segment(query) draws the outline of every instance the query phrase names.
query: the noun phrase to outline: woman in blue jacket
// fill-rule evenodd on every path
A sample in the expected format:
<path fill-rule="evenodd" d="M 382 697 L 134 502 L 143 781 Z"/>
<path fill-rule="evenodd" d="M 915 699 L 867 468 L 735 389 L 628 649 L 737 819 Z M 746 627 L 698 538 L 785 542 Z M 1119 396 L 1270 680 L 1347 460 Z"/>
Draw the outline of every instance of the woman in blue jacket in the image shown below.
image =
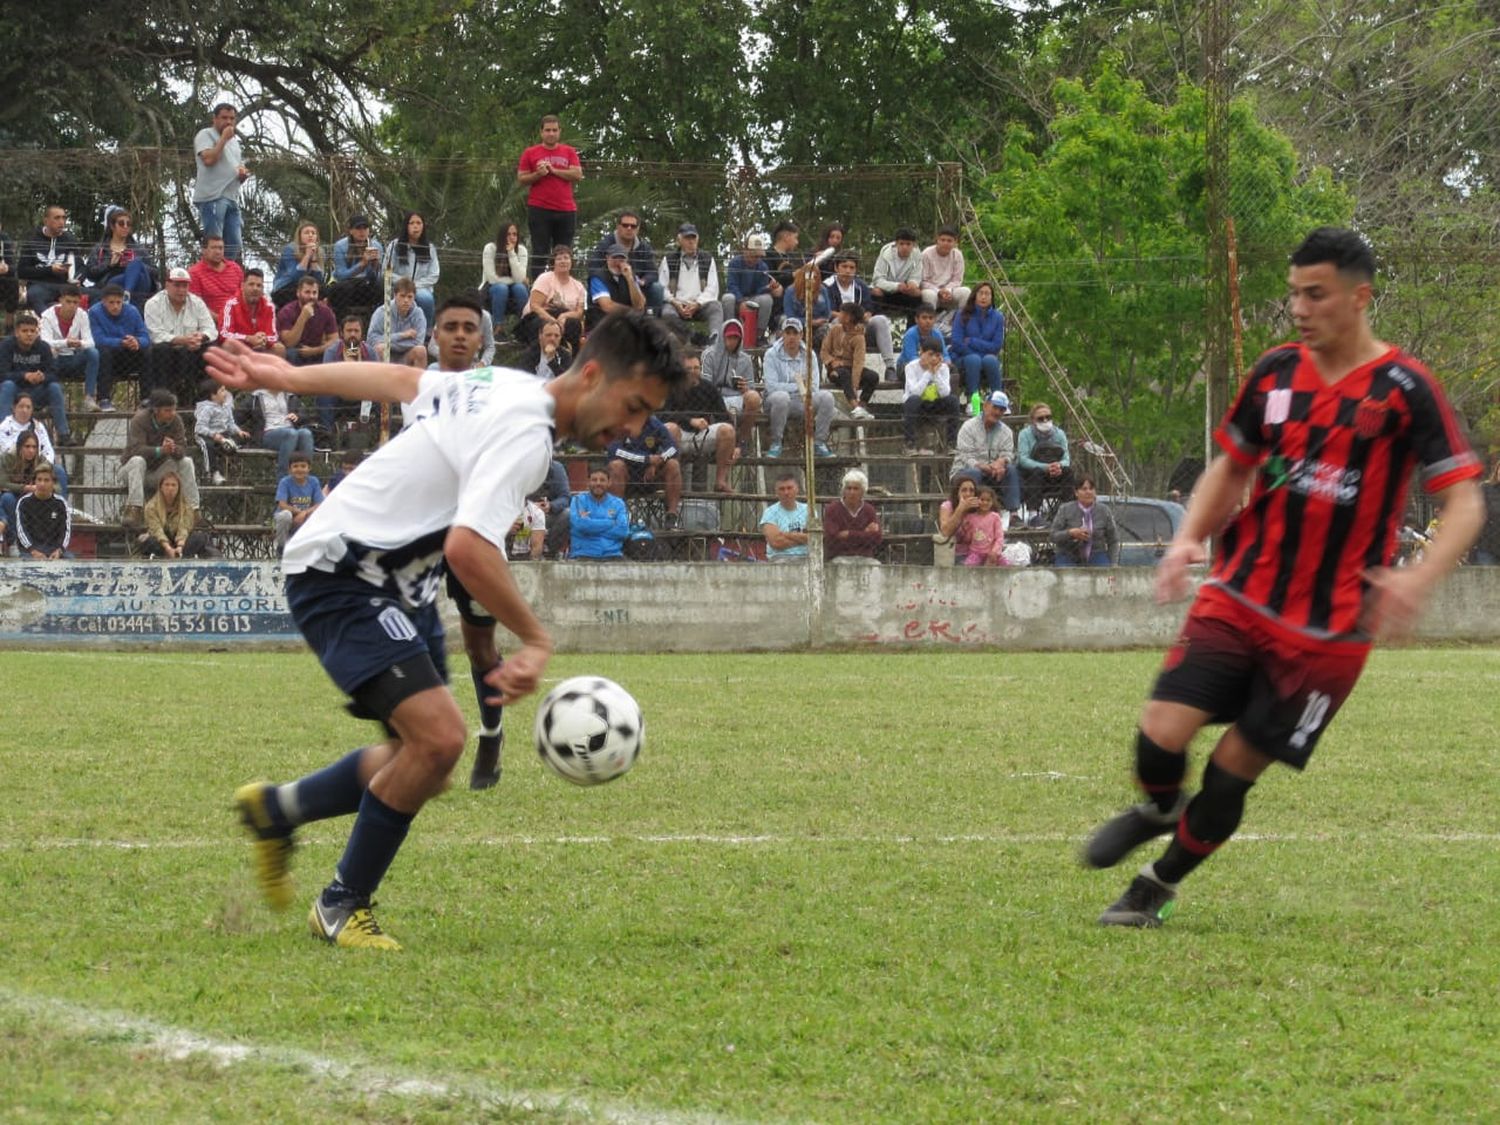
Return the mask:
<path fill-rule="evenodd" d="M 954 318 L 951 332 L 952 350 L 962 370 L 967 397 L 972 398 L 979 391 L 982 381 L 986 386 L 986 394 L 1001 390 L 1001 365 L 999 356 L 1003 347 L 1005 330 L 1003 313 L 994 306 L 994 285 L 986 280 L 975 286 L 966 304 Z"/>

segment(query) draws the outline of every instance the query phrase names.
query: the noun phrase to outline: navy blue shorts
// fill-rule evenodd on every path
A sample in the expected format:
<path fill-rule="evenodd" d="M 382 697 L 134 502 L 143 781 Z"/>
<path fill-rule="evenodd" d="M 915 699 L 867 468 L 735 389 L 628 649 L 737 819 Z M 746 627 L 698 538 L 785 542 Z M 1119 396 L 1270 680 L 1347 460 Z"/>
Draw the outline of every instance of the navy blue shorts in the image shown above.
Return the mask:
<path fill-rule="evenodd" d="M 311 570 L 286 577 L 286 597 L 293 619 L 333 682 L 357 702 L 362 702 L 360 690 L 398 666 L 404 666 L 400 681 L 412 687 L 408 694 L 447 682 L 447 664 L 442 623 L 435 604 L 412 611 L 388 594 L 357 577 Z M 380 704 L 364 709 L 377 712 L 369 716 L 384 721 L 400 700 L 382 690 Z"/>

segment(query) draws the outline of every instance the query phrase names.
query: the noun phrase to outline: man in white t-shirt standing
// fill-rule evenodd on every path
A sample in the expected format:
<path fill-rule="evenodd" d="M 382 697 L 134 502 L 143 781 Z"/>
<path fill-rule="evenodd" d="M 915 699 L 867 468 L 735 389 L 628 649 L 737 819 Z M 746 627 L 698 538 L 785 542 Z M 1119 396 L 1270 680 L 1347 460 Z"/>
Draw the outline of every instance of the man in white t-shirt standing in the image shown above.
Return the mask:
<path fill-rule="evenodd" d="M 230 260 L 239 261 L 242 254 L 242 221 L 239 204 L 241 186 L 250 174 L 243 162 L 241 146 L 236 129 L 237 111 L 231 103 L 220 101 L 212 109 L 212 124 L 196 133 L 194 144 L 196 172 L 193 202 L 198 210 L 205 237 L 222 237 L 225 243 L 225 254 Z"/>
<path fill-rule="evenodd" d="M 555 434 L 599 451 L 612 441 L 636 434 L 684 376 L 677 348 L 659 320 L 633 311 L 612 315 L 594 329 L 570 370 L 545 384 L 529 373 L 499 368 L 420 372 L 402 365 L 358 363 L 296 367 L 233 341 L 208 353 L 210 372 L 234 391 L 260 389 L 406 402 L 409 421 L 398 436 L 365 460 L 306 522 L 283 556 L 287 602 L 294 620 L 334 682 L 351 697 L 350 712 L 383 723 L 387 740 L 351 752 L 324 769 L 282 786 L 254 782 L 237 789 L 234 801 L 254 843 L 259 884 L 273 908 L 288 908 L 294 895 L 289 867 L 297 825 L 355 813 L 346 850 L 308 917 L 314 935 L 342 947 L 399 949 L 371 914 L 371 900 L 421 807 L 444 789 L 467 741 L 463 717 L 446 682 L 446 660 L 436 600 L 446 563 L 469 595 L 520 640 L 520 646 L 485 677 L 498 703 L 511 703 L 536 689 L 552 652 L 553 640 L 519 593 L 502 547 L 527 497 L 545 481 Z"/>

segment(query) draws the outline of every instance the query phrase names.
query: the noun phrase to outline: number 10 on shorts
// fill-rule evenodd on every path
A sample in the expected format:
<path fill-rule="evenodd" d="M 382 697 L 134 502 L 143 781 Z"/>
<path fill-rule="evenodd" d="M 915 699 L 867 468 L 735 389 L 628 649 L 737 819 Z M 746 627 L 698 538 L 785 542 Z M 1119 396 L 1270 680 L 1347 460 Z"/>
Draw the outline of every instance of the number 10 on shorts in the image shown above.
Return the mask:
<path fill-rule="evenodd" d="M 1308 693 L 1304 708 L 1289 741 L 1291 747 L 1300 750 L 1305 748 L 1310 737 L 1316 734 L 1327 718 L 1331 703 L 1331 697 L 1325 693 L 1314 691 Z"/>

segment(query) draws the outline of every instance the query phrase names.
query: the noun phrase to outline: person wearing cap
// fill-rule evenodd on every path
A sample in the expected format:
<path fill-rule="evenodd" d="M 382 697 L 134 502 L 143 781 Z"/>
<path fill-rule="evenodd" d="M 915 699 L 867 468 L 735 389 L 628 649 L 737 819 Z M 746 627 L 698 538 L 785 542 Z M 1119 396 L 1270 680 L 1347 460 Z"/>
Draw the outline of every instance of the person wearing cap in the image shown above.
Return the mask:
<path fill-rule="evenodd" d="M 588 307 L 585 314 L 585 327 L 590 330 L 609 313 L 630 309 L 643 310 L 647 305 L 647 298 L 640 286 L 634 269 L 629 260 L 629 252 L 623 244 L 613 242 L 605 251 L 605 270 L 590 275 L 588 286 Z"/>
<path fill-rule="evenodd" d="M 996 307 L 993 282 L 981 281 L 974 287 L 966 303 L 953 319 L 951 355 L 957 360 L 964 377 L 966 400 L 979 394 L 982 381 L 987 393 L 1001 390 L 1001 374 L 1000 353 L 1004 346 L 1005 322 L 1003 313 Z"/>
<path fill-rule="evenodd" d="M 356 213 L 349 219 L 347 235 L 335 241 L 332 254 L 333 276 L 328 299 L 340 321 L 351 310 L 357 308 L 372 309 L 383 298 L 380 262 L 384 248 L 372 236 L 368 216 Z"/>
<path fill-rule="evenodd" d="M 701 361 L 704 380 L 717 388 L 736 425 L 736 445 L 743 454 L 762 406 L 762 394 L 754 387 L 755 375 L 752 359 L 744 349 L 744 327 L 738 319 L 729 319 L 724 323 L 719 339 L 702 352 Z"/>
<path fill-rule="evenodd" d="M 658 278 L 658 263 L 651 243 L 642 232 L 642 220 L 639 214 L 626 210 L 619 213 L 613 232 L 604 236 L 590 251 L 587 264 L 590 276 L 601 274 L 607 269 L 607 254 L 610 247 L 616 244 L 624 247 L 633 272 L 646 296 L 648 310 L 659 316 L 664 302 L 664 293 Z"/>
<path fill-rule="evenodd" d="M 191 274 L 184 267 L 175 267 L 169 271 L 163 290 L 155 294 L 145 304 L 144 319 L 147 332 L 154 344 L 150 353 L 146 392 L 156 386 L 166 386 L 186 401 L 205 376 L 202 353 L 218 339 L 218 330 L 205 302 L 190 291 Z"/>
<path fill-rule="evenodd" d="M 671 321 L 696 322 L 705 325 L 710 339 L 717 339 L 724 319 L 724 310 L 721 303 L 717 267 L 712 255 L 700 249 L 698 229 L 691 223 L 683 223 L 678 228 L 677 247 L 663 256 L 658 275 L 665 297 L 661 313 L 671 327 L 677 327 Z"/>
<path fill-rule="evenodd" d="M 525 149 L 519 159 L 516 180 L 528 187 L 527 204 L 528 229 L 530 238 L 532 280 L 539 276 L 544 266 L 552 260 L 552 251 L 559 246 L 571 246 L 575 236 L 577 208 L 573 186 L 584 177 L 576 149 L 560 142 L 561 130 L 560 118 L 549 113 L 540 119 L 540 142 Z"/>
<path fill-rule="evenodd" d="M 1003 391 L 994 391 L 984 400 L 980 414 L 966 420 L 959 429 L 955 441 L 954 457 L 950 471 L 950 481 L 963 473 L 978 483 L 995 488 L 1006 511 L 1013 515 L 1021 506 L 1021 481 L 1016 462 L 1015 437 L 1003 417 L 1011 410 L 1008 396 Z"/>
<path fill-rule="evenodd" d="M 223 238 L 227 257 L 238 262 L 242 252 L 242 218 L 239 205 L 241 186 L 250 174 L 243 161 L 241 146 L 236 129 L 237 111 L 233 104 L 221 100 L 212 108 L 212 124 L 199 131 L 194 140 L 196 175 L 193 198 L 205 236 L 214 235 Z"/>
<path fill-rule="evenodd" d="M 766 257 L 769 241 L 764 234 L 752 234 L 746 241 L 743 252 L 729 259 L 726 274 L 726 294 L 724 298 L 724 315 L 726 320 L 744 318 L 753 306 L 755 319 L 752 346 L 760 343 L 768 334 L 772 312 L 781 294 L 782 287 L 774 281 Z"/>
<path fill-rule="evenodd" d="M 790 316 L 783 322 L 781 338 L 766 351 L 763 363 L 766 408 L 770 421 L 770 443 L 765 455 L 774 458 L 781 456 L 784 430 L 789 414 L 805 421 L 804 380 L 810 350 L 804 340 L 802 321 Z M 812 394 L 814 413 L 814 451 L 818 457 L 832 457 L 833 453 L 827 442 L 835 408 L 834 396 L 829 390 L 815 389 Z M 817 388 L 822 380 L 821 368 L 816 354 L 811 354 L 812 383 Z"/>

